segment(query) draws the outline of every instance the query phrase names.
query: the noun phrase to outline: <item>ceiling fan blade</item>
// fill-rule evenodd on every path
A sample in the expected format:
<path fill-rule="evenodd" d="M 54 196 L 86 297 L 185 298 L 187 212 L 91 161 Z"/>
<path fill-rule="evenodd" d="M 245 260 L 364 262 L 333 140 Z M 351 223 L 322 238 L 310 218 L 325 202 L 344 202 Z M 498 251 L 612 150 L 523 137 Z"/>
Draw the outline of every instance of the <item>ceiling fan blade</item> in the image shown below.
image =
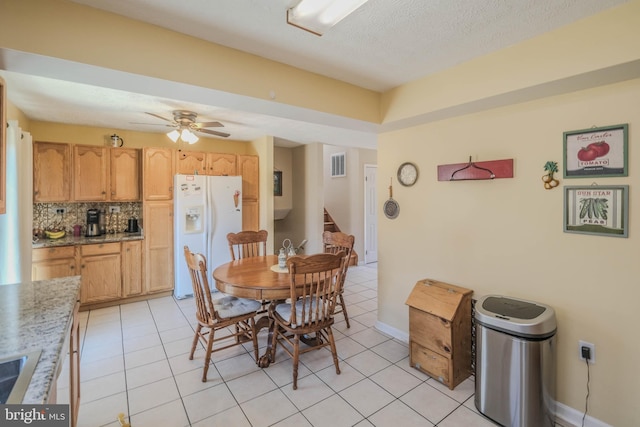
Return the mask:
<path fill-rule="evenodd" d="M 205 129 L 198 129 L 195 131 L 199 132 L 214 135 L 222 137 L 228 137 L 231 135 L 228 133 L 221 132 Z"/>
<path fill-rule="evenodd" d="M 224 125 L 222 123 L 215 121 L 211 122 L 204 122 L 194 123 L 193 126 L 197 129 L 205 128 L 210 127 L 224 127 Z"/>
<path fill-rule="evenodd" d="M 168 119 L 161 116 L 153 113 L 145 112 L 147 114 L 153 116 L 162 120 L 168 121 L 169 122 L 173 122 L 173 120 Z"/>
<path fill-rule="evenodd" d="M 173 124 L 169 124 L 155 123 L 137 122 L 129 122 L 129 124 L 134 124 L 145 125 L 154 126 L 173 127 L 177 127 Z"/>

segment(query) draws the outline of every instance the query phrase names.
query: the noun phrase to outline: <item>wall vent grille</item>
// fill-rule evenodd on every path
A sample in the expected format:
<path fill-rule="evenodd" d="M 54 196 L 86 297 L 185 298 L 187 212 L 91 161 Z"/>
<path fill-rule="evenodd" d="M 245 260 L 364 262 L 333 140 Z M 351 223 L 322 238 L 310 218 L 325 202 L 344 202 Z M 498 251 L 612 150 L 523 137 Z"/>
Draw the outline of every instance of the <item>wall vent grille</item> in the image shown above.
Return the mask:
<path fill-rule="evenodd" d="M 346 172 L 345 161 L 346 153 L 336 153 L 331 156 L 331 177 L 342 177 L 346 176 Z"/>

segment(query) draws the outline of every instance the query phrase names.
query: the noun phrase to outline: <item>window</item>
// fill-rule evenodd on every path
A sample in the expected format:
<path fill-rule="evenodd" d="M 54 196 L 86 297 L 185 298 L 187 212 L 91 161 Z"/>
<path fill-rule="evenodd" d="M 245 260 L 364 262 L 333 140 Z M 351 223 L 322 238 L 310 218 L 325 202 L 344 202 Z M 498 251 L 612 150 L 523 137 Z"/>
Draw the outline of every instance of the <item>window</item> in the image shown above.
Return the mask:
<path fill-rule="evenodd" d="M 331 155 L 331 177 L 342 177 L 346 176 L 345 161 L 345 153 L 339 153 Z"/>

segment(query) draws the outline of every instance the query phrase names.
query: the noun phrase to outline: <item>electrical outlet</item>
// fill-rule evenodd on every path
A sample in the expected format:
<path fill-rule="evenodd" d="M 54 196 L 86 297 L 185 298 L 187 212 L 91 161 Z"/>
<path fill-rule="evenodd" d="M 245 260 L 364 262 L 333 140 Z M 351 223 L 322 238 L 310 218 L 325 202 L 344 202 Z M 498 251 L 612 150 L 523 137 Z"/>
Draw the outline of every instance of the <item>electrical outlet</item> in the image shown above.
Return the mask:
<path fill-rule="evenodd" d="M 580 360 L 585 361 L 586 359 L 586 354 L 588 351 L 588 359 L 590 364 L 595 364 L 595 344 L 580 340 L 579 343 L 579 356 Z"/>
<path fill-rule="evenodd" d="M 120 207 L 118 206 L 109 206 L 109 213 L 120 213 Z"/>
<path fill-rule="evenodd" d="M 56 214 L 65 214 L 66 212 L 66 208 L 56 208 Z"/>

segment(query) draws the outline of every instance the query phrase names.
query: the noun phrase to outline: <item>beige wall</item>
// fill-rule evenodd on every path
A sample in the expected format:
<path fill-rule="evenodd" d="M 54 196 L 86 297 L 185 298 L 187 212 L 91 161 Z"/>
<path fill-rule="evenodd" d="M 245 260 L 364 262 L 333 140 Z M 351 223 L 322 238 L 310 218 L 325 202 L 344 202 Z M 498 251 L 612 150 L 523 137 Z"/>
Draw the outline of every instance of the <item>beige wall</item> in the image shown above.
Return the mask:
<path fill-rule="evenodd" d="M 163 133 L 149 133 L 110 128 L 104 128 L 47 122 L 31 121 L 29 128 L 34 141 L 61 142 L 90 145 L 110 145 L 109 136 L 115 133 L 123 139 L 125 148 L 141 148 L 147 146 L 173 148 L 188 151 L 198 151 L 243 154 L 256 154 L 249 142 L 208 138 L 201 137 L 195 144 L 180 144 L 174 143 Z"/>
<path fill-rule="evenodd" d="M 640 353 L 637 326 L 640 267 L 640 223 L 636 214 L 640 209 L 640 187 L 635 185 L 640 177 L 635 147 L 634 129 L 640 128 L 640 78 L 631 81 L 455 118 L 384 134 L 379 141 L 379 176 L 393 176 L 398 165 L 407 160 L 415 161 L 422 174 L 414 187 L 394 186 L 394 197 L 402 207 L 399 217 L 393 221 L 379 216 L 379 321 L 408 334 L 408 309 L 404 302 L 418 279 L 431 278 L 474 289 L 474 299 L 487 294 L 501 294 L 550 304 L 556 310 L 558 325 L 558 401 L 579 411 L 583 409 L 586 390 L 586 367 L 578 358 L 578 339 L 596 344 L 596 362 L 591 368 L 589 415 L 618 427 L 640 425 L 640 413 L 637 409 L 640 398 L 637 364 Z M 551 160 L 562 166 L 563 131 L 628 122 L 630 131 L 630 158 L 629 177 L 605 178 L 561 179 L 561 187 L 545 191 L 541 179 L 545 162 Z M 616 238 L 562 233 L 563 185 L 590 185 L 594 182 L 600 185 L 630 184 L 629 238 Z M 489 181 L 437 182 L 437 165 L 465 162 L 470 154 L 476 161 L 514 158 L 515 178 Z M 381 200 L 385 192 L 379 189 Z"/>
<path fill-rule="evenodd" d="M 0 47 L 128 72 L 271 101 L 270 92 L 277 94 L 274 102 L 302 107 L 375 123 L 380 122 L 379 93 L 253 55 L 144 23 L 65 0 L 3 0 L 0 4 Z M 186 73 L 184 64 L 190 64 Z"/>
<path fill-rule="evenodd" d="M 400 216 L 392 221 L 379 214 L 379 322 L 406 334 L 408 327 L 406 298 L 415 281 L 429 277 L 473 288 L 477 296 L 494 292 L 551 304 L 558 313 L 558 400 L 579 412 L 584 407 L 586 369 L 577 359 L 577 340 L 582 339 L 595 343 L 597 362 L 592 366 L 589 415 L 617 427 L 640 426 L 640 389 L 635 365 L 640 349 L 633 315 L 638 297 L 640 238 L 637 223 L 638 200 L 634 129 L 640 125 L 640 81 L 635 80 L 598 87 L 606 82 L 623 81 L 640 59 L 640 1 L 636 0 L 576 24 L 401 87 L 382 95 L 249 55 L 62 0 L 9 0 L 1 2 L 0 25 L 1 47 L 162 78 L 263 99 L 274 89 L 279 102 L 373 122 L 382 121 L 387 131 L 379 137 L 378 164 L 378 206 L 389 196 L 385 177 L 395 176 L 398 164 L 410 160 L 418 164 L 421 178 L 414 187 L 394 186 L 394 196 L 402 206 Z M 562 180 L 560 189 L 545 191 L 540 180 L 546 160 L 562 161 L 562 131 L 629 122 L 630 146 L 629 177 L 597 179 L 599 184 L 630 184 L 630 236 L 626 239 L 566 234 L 562 232 L 562 185 L 591 184 L 589 179 Z M 302 166 L 294 171 L 294 198 L 305 201 L 286 219 L 294 239 L 309 238 L 307 252 L 319 251 L 324 195 L 316 193 L 322 186 L 322 146 L 313 144 L 294 149 L 293 162 Z M 515 178 L 480 182 L 437 182 L 436 165 L 463 162 L 471 155 L 477 160 L 515 158 Z M 104 129 L 92 133 L 96 143 L 114 130 Z M 121 131 L 127 145 L 136 143 L 138 136 Z M 187 61 L 195 64 L 187 74 L 176 65 Z M 41 134 L 37 124 L 28 127 L 36 139 Z M 261 171 L 265 166 L 270 174 L 272 165 L 261 159 Z M 268 194 L 269 186 L 265 183 L 260 194 Z M 179 58 L 167 66 L 166 57 Z"/>

